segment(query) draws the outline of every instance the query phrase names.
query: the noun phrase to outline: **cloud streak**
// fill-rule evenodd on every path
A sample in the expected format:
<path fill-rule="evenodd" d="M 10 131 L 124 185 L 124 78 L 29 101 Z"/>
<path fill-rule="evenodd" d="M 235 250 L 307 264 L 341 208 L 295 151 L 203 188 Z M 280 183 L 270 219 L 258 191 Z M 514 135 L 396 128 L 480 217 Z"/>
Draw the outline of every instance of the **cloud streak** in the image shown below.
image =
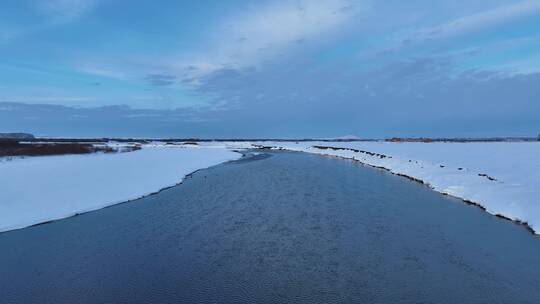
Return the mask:
<path fill-rule="evenodd" d="M 301 0 L 297 1 L 285 1 L 275 2 L 262 7 L 254 7 L 246 10 L 217 27 L 212 35 L 210 52 L 195 55 L 190 58 L 184 58 L 178 65 L 183 71 L 188 82 L 196 84 L 198 79 L 221 69 L 240 69 L 258 66 L 286 53 L 298 46 L 332 32 L 343 26 L 357 14 L 360 9 L 359 3 L 349 0 L 322 0 L 316 1 Z"/>
<path fill-rule="evenodd" d="M 30 15 L 37 13 L 38 15 L 31 25 L 26 24 L 14 25 L 0 24 L 0 43 L 6 43 L 18 38 L 34 34 L 76 21 L 96 7 L 100 0 L 49 0 L 36 2 L 26 13 Z"/>
<path fill-rule="evenodd" d="M 540 14 L 540 1 L 534 0 L 528 0 L 484 11 L 456 19 L 436 26 L 415 31 L 400 41 L 401 45 L 451 38 L 469 34 L 492 28 L 522 18 L 537 14 Z"/>
<path fill-rule="evenodd" d="M 174 84 L 176 81 L 177 77 L 172 75 L 160 74 L 149 74 L 145 77 L 145 81 L 146 79 L 150 85 L 157 86 L 168 86 Z"/>

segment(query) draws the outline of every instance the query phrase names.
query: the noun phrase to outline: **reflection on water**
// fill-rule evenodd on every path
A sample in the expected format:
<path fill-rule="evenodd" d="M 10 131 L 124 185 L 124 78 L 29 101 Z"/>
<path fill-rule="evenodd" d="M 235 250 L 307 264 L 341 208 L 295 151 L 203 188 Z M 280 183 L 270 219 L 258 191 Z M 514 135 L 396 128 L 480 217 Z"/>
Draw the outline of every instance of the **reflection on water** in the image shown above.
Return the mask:
<path fill-rule="evenodd" d="M 280 152 L 260 155 L 198 172 L 181 185 L 143 199 L 41 226 L 0 234 L 0 303 L 101 303 L 105 302 L 128 303 L 255 303 L 474 303 L 540 303 L 540 240 L 530 235 L 524 228 L 496 218 L 454 199 L 445 197 L 409 180 L 347 161 L 305 154 Z"/>

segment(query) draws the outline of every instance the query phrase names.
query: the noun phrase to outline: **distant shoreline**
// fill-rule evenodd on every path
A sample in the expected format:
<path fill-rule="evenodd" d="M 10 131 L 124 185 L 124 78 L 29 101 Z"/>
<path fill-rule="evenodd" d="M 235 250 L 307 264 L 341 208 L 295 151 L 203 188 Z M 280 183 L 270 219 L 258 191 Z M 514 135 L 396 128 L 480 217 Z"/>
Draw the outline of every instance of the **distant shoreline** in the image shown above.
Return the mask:
<path fill-rule="evenodd" d="M 141 143 L 154 142 L 169 142 L 173 143 L 186 142 L 264 142 L 268 141 L 277 142 L 309 142 L 313 141 L 326 142 L 422 142 L 426 143 L 435 142 L 454 142 L 458 143 L 477 142 L 535 142 L 540 140 L 535 137 L 494 137 L 462 138 L 456 137 L 452 138 L 438 137 L 397 137 L 377 139 L 368 138 L 362 139 L 335 139 L 299 138 L 295 139 L 271 138 L 156 138 L 116 137 L 101 137 L 89 138 L 67 137 L 37 137 L 32 139 L 25 139 L 24 142 L 34 143 L 37 142 L 51 142 L 64 143 L 68 142 L 83 143 L 104 143 L 113 141 L 116 142 L 137 142 Z"/>

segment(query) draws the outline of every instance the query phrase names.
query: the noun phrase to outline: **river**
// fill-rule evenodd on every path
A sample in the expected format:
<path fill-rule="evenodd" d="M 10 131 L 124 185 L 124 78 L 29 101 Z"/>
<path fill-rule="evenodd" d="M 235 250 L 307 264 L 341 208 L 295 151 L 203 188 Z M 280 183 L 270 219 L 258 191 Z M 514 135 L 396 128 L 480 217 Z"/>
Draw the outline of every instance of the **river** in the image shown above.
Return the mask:
<path fill-rule="evenodd" d="M 0 303 L 317 303 L 540 303 L 540 239 L 532 235 L 523 227 L 490 215 L 457 199 L 441 195 L 418 183 L 351 161 L 294 152 L 272 152 L 198 171 L 179 185 L 148 197 L 55 222 L 0 234 Z"/>

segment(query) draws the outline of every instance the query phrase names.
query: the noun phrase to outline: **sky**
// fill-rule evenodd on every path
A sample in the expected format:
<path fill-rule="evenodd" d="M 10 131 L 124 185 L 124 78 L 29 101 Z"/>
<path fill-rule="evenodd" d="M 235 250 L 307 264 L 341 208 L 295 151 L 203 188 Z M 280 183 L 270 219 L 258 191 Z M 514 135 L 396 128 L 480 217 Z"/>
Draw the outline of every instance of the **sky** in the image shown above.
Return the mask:
<path fill-rule="evenodd" d="M 351 135 L 366 138 L 401 136 L 463 137 L 508 136 L 536 136 L 540 131 L 540 0 L 474 0 L 464 1 L 442 0 L 238 0 L 220 1 L 156 0 L 152 1 L 106 0 L 2 0 L 0 7 L 0 132 L 24 131 L 43 136 L 196 137 L 219 138 L 248 137 L 299 138 L 324 138 Z"/>

